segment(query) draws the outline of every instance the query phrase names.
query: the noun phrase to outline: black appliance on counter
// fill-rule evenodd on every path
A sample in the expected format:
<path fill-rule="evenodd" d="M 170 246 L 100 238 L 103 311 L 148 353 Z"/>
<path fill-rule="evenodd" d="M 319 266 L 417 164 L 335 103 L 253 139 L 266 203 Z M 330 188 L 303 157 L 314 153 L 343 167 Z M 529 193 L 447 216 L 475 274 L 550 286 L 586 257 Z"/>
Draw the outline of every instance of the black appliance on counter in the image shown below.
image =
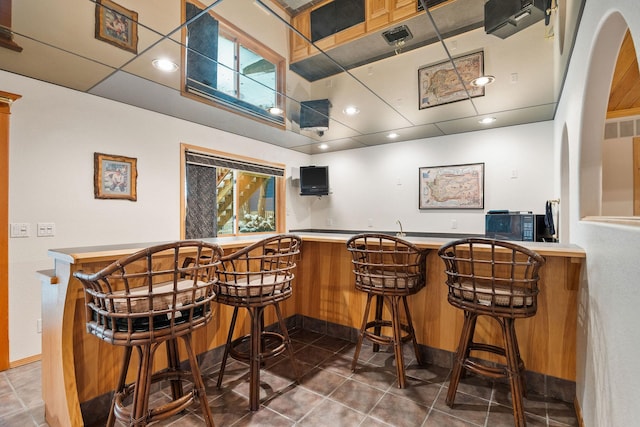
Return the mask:
<path fill-rule="evenodd" d="M 549 231 L 545 222 L 545 215 L 534 214 L 531 212 L 511 212 L 504 210 L 488 211 L 485 217 L 485 237 L 503 240 L 524 241 L 553 242 L 557 241 Z"/>

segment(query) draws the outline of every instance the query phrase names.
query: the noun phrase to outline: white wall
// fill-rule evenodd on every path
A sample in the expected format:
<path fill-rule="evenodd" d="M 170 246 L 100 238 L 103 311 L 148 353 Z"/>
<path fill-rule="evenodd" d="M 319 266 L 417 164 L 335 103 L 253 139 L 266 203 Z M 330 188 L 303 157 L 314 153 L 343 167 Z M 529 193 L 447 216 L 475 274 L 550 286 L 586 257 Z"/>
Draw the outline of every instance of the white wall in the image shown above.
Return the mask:
<path fill-rule="evenodd" d="M 640 366 L 637 362 L 637 356 L 640 351 L 640 334 L 636 331 L 639 320 L 640 288 L 637 283 L 640 272 L 640 227 L 614 225 L 580 220 L 583 215 L 598 215 L 602 212 L 600 189 L 602 182 L 602 140 L 609 89 L 618 50 L 628 24 L 636 46 L 640 46 L 640 10 L 636 0 L 610 0 L 608 1 L 587 1 L 585 7 L 566 83 L 555 119 L 556 165 L 568 165 L 569 171 L 560 182 L 556 182 L 557 189 L 569 185 L 568 197 L 563 196 L 562 205 L 570 205 L 571 240 L 586 249 L 587 255 L 579 297 L 577 357 L 577 399 L 586 427 L 637 425 L 637 403 L 640 399 L 640 388 L 637 379 L 640 375 Z M 562 148 L 563 134 L 568 144 L 568 151 Z"/>
<path fill-rule="evenodd" d="M 56 248 L 135 242 L 156 242 L 180 238 L 180 142 L 286 164 L 286 170 L 309 162 L 309 156 L 282 148 L 78 92 L 0 71 L 0 90 L 23 95 L 12 105 L 10 125 L 10 150 L 9 221 L 31 224 L 31 237 L 9 239 L 9 318 L 10 362 L 41 353 L 40 336 L 35 325 L 40 316 L 40 284 L 35 271 L 53 268 L 53 262 L 47 255 L 47 249 Z M 137 202 L 121 200 L 97 200 L 93 194 L 93 152 L 121 155 L 137 158 L 138 175 Z M 289 190 L 287 209 L 287 225 L 291 228 L 308 228 L 310 223 L 308 204 Z M 53 222 L 56 227 L 56 237 L 35 237 L 37 222 Z"/>
<path fill-rule="evenodd" d="M 602 184 L 602 215 L 609 216 L 633 216 L 633 170 L 632 137 L 625 138 L 609 139 L 603 141 Z"/>
<path fill-rule="evenodd" d="M 364 149 L 358 149 L 312 156 L 315 165 L 328 165 L 332 193 L 329 197 L 313 198 L 311 222 L 314 228 L 353 230 L 369 230 L 398 231 L 397 219 L 401 221 L 405 231 L 422 232 L 441 232 L 483 234 L 485 211 L 492 209 L 526 210 L 542 214 L 547 200 L 553 198 L 553 122 L 538 123 L 385 145 Z M 418 205 L 418 169 L 422 167 L 467 163 L 485 163 L 485 208 L 468 210 L 443 209 L 419 210 Z M 452 220 L 456 221 L 458 228 L 452 229 Z"/>

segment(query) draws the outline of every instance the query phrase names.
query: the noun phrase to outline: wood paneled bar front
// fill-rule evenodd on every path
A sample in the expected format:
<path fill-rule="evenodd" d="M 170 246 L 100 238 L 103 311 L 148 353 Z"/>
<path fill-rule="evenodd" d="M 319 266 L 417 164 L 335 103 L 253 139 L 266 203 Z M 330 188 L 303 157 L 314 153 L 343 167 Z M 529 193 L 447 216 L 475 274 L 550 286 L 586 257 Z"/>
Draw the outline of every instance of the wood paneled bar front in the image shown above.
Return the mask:
<path fill-rule="evenodd" d="M 122 257 L 159 242 L 149 243 L 58 249 L 49 250 L 49 255 L 54 259 L 54 269 L 40 272 L 42 287 L 42 386 L 46 421 L 51 426 L 79 426 L 84 425 L 80 405 L 107 394 L 115 388 L 122 349 L 89 335 L 85 327 L 84 295 L 81 283 L 72 276 L 75 271 L 95 272 Z M 577 306 L 580 273 L 585 255 L 584 251 L 575 245 L 536 243 L 527 245 L 545 257 L 547 262 L 541 273 L 538 313 L 534 318 L 520 320 L 516 325 L 522 355 L 528 370 L 575 382 L 575 361 Z M 352 328 L 359 329 L 366 296 L 355 290 L 350 255 L 344 246 L 351 234 L 320 233 L 297 233 L 303 240 L 301 257 L 298 264 L 292 297 L 282 304 L 283 315 L 287 318 L 296 314 Z M 428 276 L 426 289 L 408 299 L 420 345 L 454 353 L 462 324 L 462 314 L 448 304 L 443 263 L 437 255 L 437 249 L 452 238 L 416 237 L 407 236 L 408 240 L 419 246 L 432 249 L 427 259 Z M 224 345 L 233 308 L 215 304 L 214 319 L 206 328 L 194 333 L 194 346 L 198 354 Z M 220 244 L 227 254 L 267 236 L 260 235 L 248 237 L 206 239 Z M 491 340 L 499 338 L 491 325 L 479 322 L 477 330 L 482 332 L 482 339 Z M 238 318 L 237 337 L 248 333 L 249 322 L 246 316 Z M 266 324 L 275 322 L 275 314 L 267 311 Z M 165 361 L 159 360 L 155 368 L 162 368 Z"/>

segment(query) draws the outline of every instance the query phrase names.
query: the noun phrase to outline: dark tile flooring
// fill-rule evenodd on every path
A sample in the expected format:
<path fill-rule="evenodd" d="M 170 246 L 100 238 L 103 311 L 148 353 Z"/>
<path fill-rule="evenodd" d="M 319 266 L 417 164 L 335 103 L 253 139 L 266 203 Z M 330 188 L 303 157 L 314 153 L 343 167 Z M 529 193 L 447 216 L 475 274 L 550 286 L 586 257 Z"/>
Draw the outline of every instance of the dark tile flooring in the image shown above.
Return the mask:
<path fill-rule="evenodd" d="M 448 384 L 449 369 L 432 366 L 417 366 L 411 351 L 406 351 L 408 387 L 398 390 L 392 353 L 373 353 L 370 346 L 363 347 L 356 373 L 351 372 L 350 365 L 354 349 L 354 343 L 307 331 L 291 331 L 296 357 L 303 375 L 300 384 L 296 384 L 289 360 L 281 356 L 269 362 L 261 374 L 261 408 L 254 413 L 248 410 L 248 368 L 243 362 L 231 361 L 228 365 L 223 385 L 219 391 L 215 386 L 219 366 L 201 366 L 207 387 L 207 394 L 217 427 L 230 426 L 424 426 L 477 426 L 496 427 L 513 425 L 508 388 L 505 384 L 492 382 L 470 376 L 463 380 L 459 388 L 454 409 L 449 408 L 444 401 Z M 0 427 L 46 426 L 40 390 L 41 364 L 37 362 L 0 373 Z M 530 394 L 524 403 L 529 426 L 578 426 L 573 404 Z M 184 413 L 153 425 L 164 426 L 200 426 L 205 425 L 196 406 Z M 156 403 L 169 399 L 165 389 L 155 393 L 152 398 Z M 104 425 L 104 420 L 94 425 Z"/>

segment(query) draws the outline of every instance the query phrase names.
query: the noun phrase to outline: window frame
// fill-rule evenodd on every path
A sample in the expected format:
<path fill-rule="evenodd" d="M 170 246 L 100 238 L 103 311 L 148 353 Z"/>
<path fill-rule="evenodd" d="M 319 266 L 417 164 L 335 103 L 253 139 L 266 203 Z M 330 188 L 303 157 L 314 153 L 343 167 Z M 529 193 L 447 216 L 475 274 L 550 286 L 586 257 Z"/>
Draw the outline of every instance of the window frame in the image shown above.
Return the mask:
<path fill-rule="evenodd" d="M 262 114 L 248 112 L 240 106 L 240 102 L 245 102 L 238 98 L 239 90 L 234 98 L 239 101 L 238 106 L 234 107 L 233 102 L 225 100 L 221 97 L 216 99 L 215 95 L 202 95 L 189 91 L 186 72 L 187 50 L 187 25 L 183 26 L 182 31 L 181 66 L 181 94 L 191 99 L 208 104 L 280 129 L 286 129 L 286 104 L 284 95 L 286 86 L 286 58 L 274 51 L 217 14 L 210 10 L 206 12 L 218 22 L 219 33 L 233 40 L 235 44 L 236 55 L 242 45 L 276 66 L 275 106 L 279 108 L 284 112 L 276 116 L 266 111 Z M 182 7 L 182 21 L 186 22 L 186 2 L 204 10 L 208 7 L 195 0 L 183 0 Z M 239 70 L 235 69 L 235 78 L 238 82 L 242 74 Z M 239 64 L 240 59 L 236 58 L 234 68 Z"/>
<path fill-rule="evenodd" d="M 267 167 L 279 168 L 286 172 L 286 164 L 271 162 L 260 159 L 237 155 L 208 148 L 184 143 L 180 143 L 180 150 L 181 154 L 180 161 L 180 238 L 185 240 L 186 234 L 186 210 L 187 206 L 186 159 L 188 152 L 199 153 L 206 155 L 210 155 L 227 159 L 234 161 L 248 162 Z M 259 232 L 239 232 L 238 221 L 235 222 L 234 229 L 234 233 L 215 236 L 218 237 L 233 237 L 253 235 L 280 233 L 286 232 L 286 173 L 282 176 L 275 176 L 275 212 L 276 218 L 275 227 L 275 231 Z M 236 194 L 234 196 L 234 208 L 237 208 L 238 199 Z M 234 185 L 234 194 L 237 193 L 237 185 L 237 181 Z"/>

